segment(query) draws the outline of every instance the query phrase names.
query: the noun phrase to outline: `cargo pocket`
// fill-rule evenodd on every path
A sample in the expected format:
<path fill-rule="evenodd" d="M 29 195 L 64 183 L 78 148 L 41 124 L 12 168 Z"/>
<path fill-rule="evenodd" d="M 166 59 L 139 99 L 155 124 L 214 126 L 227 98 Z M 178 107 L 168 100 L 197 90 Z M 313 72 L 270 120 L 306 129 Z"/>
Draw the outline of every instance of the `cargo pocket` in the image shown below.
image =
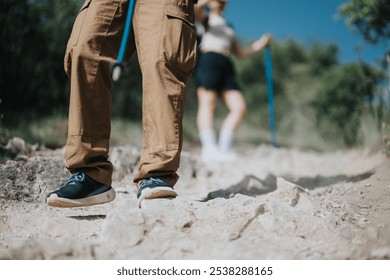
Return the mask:
<path fill-rule="evenodd" d="M 163 30 L 160 48 L 160 60 L 171 65 L 172 67 L 180 72 L 185 81 L 189 76 L 191 74 L 196 62 L 196 35 L 193 10 L 186 6 L 172 5 L 167 5 L 165 8 L 165 17 L 163 23 Z"/>
<path fill-rule="evenodd" d="M 88 9 L 92 0 L 85 0 L 84 4 L 81 7 L 73 25 L 72 31 L 69 39 L 67 45 L 64 61 L 64 67 L 65 71 L 70 78 L 70 53 L 73 47 L 77 45 L 84 21 L 86 17 Z"/>

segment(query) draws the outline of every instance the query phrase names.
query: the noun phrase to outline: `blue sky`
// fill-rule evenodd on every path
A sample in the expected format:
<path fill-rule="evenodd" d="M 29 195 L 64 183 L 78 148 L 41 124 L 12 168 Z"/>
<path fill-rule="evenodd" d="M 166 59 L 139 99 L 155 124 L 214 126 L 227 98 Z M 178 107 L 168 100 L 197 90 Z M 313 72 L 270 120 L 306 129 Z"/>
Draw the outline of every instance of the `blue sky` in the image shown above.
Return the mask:
<path fill-rule="evenodd" d="M 345 18 L 337 19 L 338 6 L 349 1 L 345 0 L 229 0 L 225 13 L 225 17 L 232 23 L 238 36 L 246 40 L 255 39 L 265 32 L 269 32 L 277 41 L 282 42 L 290 38 L 295 40 L 303 44 L 310 44 L 314 42 L 318 42 L 326 44 L 333 43 L 339 45 L 339 58 L 340 62 L 354 62 L 360 60 L 370 63 L 377 63 L 384 53 L 384 45 L 374 46 L 365 43 L 362 35 L 353 33 L 350 28 L 345 23 Z"/>

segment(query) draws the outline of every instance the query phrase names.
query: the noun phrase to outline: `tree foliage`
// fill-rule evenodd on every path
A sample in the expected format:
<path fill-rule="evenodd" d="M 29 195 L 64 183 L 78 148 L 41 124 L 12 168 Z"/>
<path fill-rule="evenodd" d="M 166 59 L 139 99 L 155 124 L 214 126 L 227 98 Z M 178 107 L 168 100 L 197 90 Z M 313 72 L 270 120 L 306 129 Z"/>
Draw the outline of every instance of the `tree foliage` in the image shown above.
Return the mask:
<path fill-rule="evenodd" d="M 347 23 L 357 29 L 364 37 L 367 41 L 375 44 L 381 41 L 384 42 L 390 38 L 390 2 L 387 0 L 351 0 L 340 7 L 340 15 L 347 17 Z"/>
<path fill-rule="evenodd" d="M 21 114 L 25 117 L 29 114 L 34 112 L 38 115 L 50 114 L 62 110 L 67 102 L 67 79 L 63 70 L 63 57 L 65 50 L 67 37 L 70 31 L 75 16 L 79 7 L 79 0 L 69 0 L 65 1 L 57 0 L 1 0 L 0 26 L 2 26 L 0 40 L 0 80 L 3 122 L 8 124 L 17 122 Z"/>
<path fill-rule="evenodd" d="M 365 64 L 361 63 L 359 64 L 348 64 L 333 68 L 326 73 L 323 77 L 323 86 L 313 103 L 319 124 L 326 122 L 330 122 L 336 129 L 332 130 L 340 134 L 347 145 L 353 145 L 358 143 L 358 135 L 361 117 L 365 104 L 370 104 L 375 92 L 375 88 L 381 77 L 381 73 L 377 70 L 372 68 Z"/>
<path fill-rule="evenodd" d="M 309 51 L 309 59 L 310 67 L 314 74 L 320 74 L 338 63 L 338 48 L 335 44 L 331 44 L 326 46 L 324 46 L 317 43 L 313 45 Z"/>
<path fill-rule="evenodd" d="M 353 26 L 357 31 L 361 33 L 366 41 L 372 44 L 377 44 L 381 43 L 385 46 L 387 59 L 383 59 L 383 68 L 386 68 L 386 64 L 390 70 L 390 52 L 389 48 L 390 36 L 390 2 L 387 0 L 351 0 L 340 7 L 340 14 L 346 17 L 348 24 Z M 383 137 L 385 140 L 386 153 L 390 154 L 390 143 L 388 135 L 389 135 L 390 119 L 389 102 L 388 97 L 382 108 L 378 110 L 378 114 L 381 118 L 382 125 L 381 123 Z M 382 89 L 383 93 L 389 96 L 390 90 L 388 87 L 387 92 Z M 389 77 L 388 76 L 390 82 L 390 75 Z"/>

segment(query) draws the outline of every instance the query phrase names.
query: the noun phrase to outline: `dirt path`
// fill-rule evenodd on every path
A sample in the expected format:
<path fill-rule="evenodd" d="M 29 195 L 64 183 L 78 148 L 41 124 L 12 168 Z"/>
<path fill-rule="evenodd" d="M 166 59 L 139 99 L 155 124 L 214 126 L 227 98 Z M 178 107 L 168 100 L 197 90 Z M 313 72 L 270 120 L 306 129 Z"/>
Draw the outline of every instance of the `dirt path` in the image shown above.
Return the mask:
<path fill-rule="evenodd" d="M 76 209 L 60 209 L 48 207 L 44 202 L 46 193 L 56 188 L 61 180 L 66 178 L 62 150 L 42 151 L 0 164 L 0 259 L 390 259 L 390 161 L 380 152 L 371 152 L 367 150 L 354 150 L 324 154 L 264 146 L 241 148 L 239 162 L 213 165 L 207 168 L 201 164 L 196 151 L 183 153 L 180 171 L 181 178 L 176 188 L 180 196 L 174 199 L 145 201 L 141 209 L 137 208 L 135 189 L 131 182 L 138 163 L 139 149 L 128 146 L 112 148 L 111 157 L 116 169 L 113 186 L 118 194 L 116 200 L 109 204 Z"/>

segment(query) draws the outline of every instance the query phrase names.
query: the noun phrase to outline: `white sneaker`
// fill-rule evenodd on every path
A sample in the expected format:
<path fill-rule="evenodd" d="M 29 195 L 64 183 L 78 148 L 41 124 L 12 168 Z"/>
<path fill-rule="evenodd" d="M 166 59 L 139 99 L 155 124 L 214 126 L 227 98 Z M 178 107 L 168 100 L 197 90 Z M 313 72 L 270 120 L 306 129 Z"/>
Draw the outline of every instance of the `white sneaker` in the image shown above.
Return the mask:
<path fill-rule="evenodd" d="M 201 158 L 202 162 L 206 163 L 221 162 L 223 161 L 223 157 L 221 153 L 217 147 L 210 147 L 208 148 L 203 148 L 201 154 Z"/>
<path fill-rule="evenodd" d="M 216 147 L 211 147 L 213 148 L 207 148 L 202 150 L 201 158 L 203 163 L 209 163 L 222 162 L 220 163 L 229 162 L 233 162 L 237 160 L 238 158 L 237 154 L 231 151 L 225 152 L 223 152 Z"/>
<path fill-rule="evenodd" d="M 238 155 L 235 153 L 231 151 L 227 152 L 224 152 L 220 151 L 220 155 L 221 161 L 226 162 L 233 162 L 237 160 L 238 159 Z"/>

